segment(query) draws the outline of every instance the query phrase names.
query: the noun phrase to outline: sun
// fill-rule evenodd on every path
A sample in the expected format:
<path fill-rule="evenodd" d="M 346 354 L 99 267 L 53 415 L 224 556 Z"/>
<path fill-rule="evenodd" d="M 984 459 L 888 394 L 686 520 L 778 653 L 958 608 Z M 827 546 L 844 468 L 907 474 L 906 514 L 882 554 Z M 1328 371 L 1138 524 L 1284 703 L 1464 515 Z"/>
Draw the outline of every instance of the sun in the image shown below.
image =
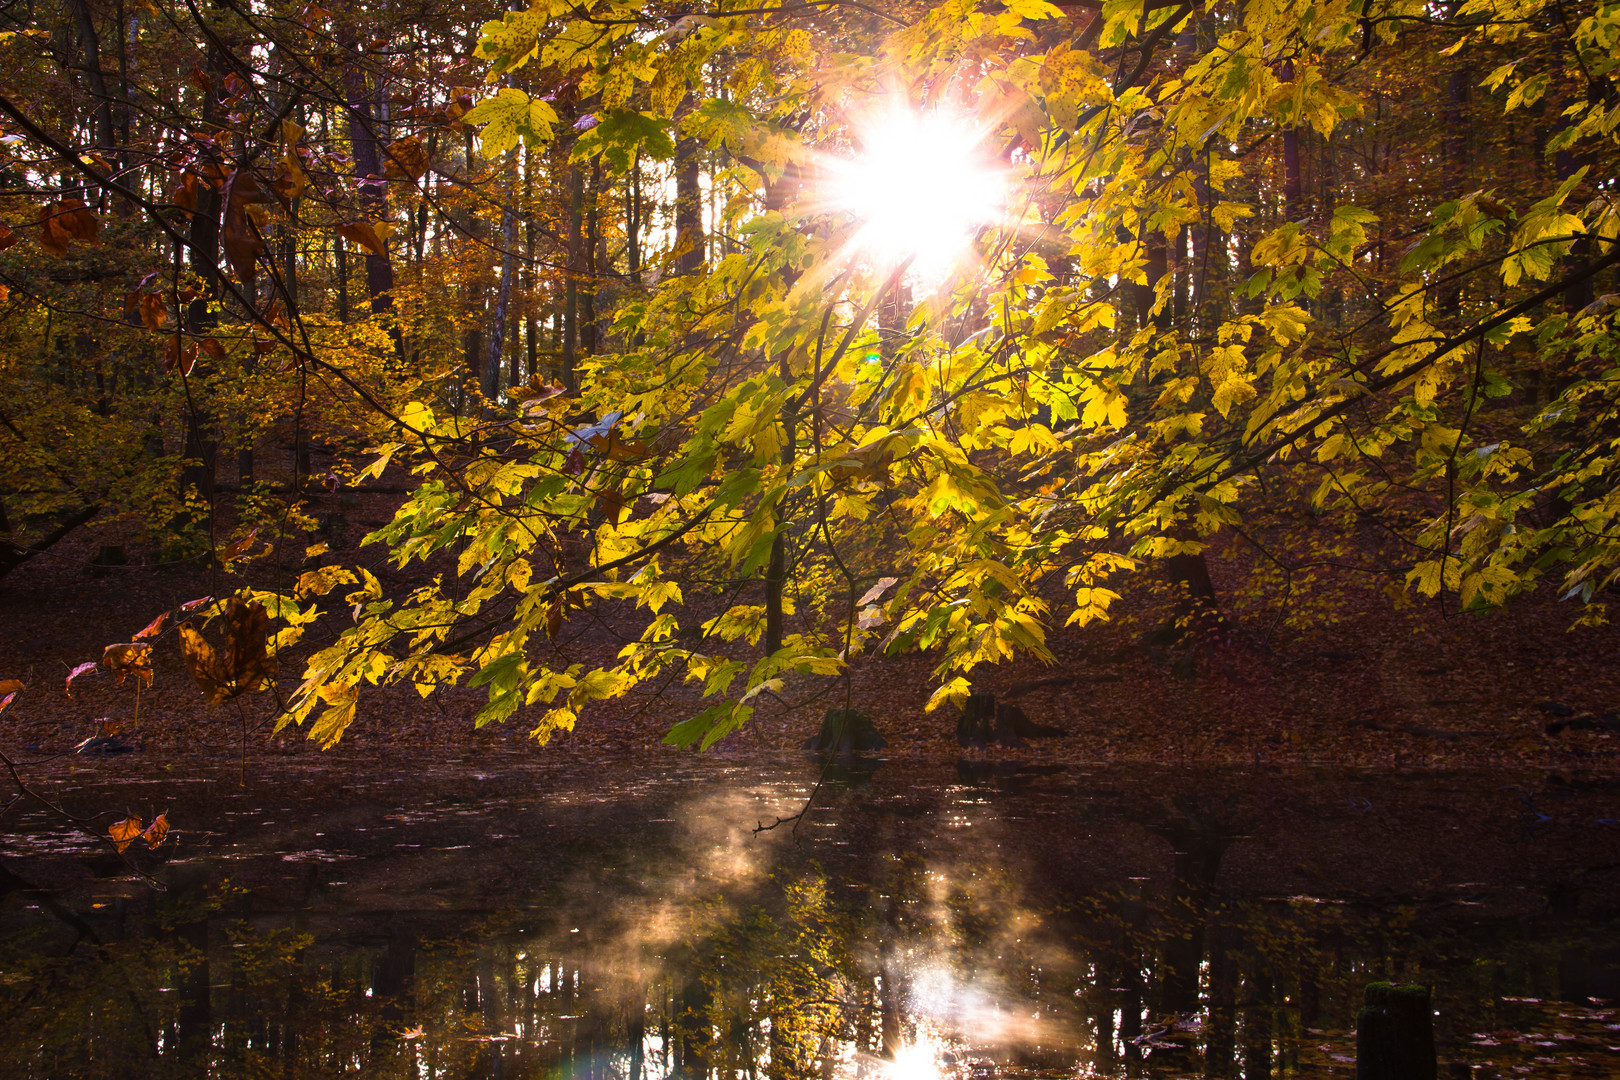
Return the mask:
<path fill-rule="evenodd" d="M 855 157 L 830 162 L 829 203 L 852 214 L 860 223 L 854 244 L 866 258 L 889 267 L 911 259 L 912 272 L 923 277 L 942 276 L 964 257 L 979 229 L 1002 218 L 1006 211 L 1005 172 L 984 147 L 986 131 L 962 117 L 943 111 L 907 111 L 891 112 L 864 125 L 858 130 L 859 152 Z"/>

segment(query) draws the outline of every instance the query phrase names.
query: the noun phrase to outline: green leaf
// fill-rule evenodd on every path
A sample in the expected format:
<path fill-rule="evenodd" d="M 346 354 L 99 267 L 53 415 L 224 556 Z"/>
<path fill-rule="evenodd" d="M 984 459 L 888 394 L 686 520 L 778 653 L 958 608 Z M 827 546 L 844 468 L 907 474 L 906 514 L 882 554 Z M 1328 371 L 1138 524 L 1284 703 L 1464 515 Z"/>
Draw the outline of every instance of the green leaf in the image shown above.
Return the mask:
<path fill-rule="evenodd" d="M 667 123 L 652 115 L 634 110 L 614 110 L 600 114 L 596 125 L 580 135 L 572 155 L 574 161 L 587 161 L 599 154 L 610 173 L 623 174 L 630 170 L 638 153 L 643 157 L 655 160 L 665 160 L 674 156 L 675 144 L 667 129 Z"/>

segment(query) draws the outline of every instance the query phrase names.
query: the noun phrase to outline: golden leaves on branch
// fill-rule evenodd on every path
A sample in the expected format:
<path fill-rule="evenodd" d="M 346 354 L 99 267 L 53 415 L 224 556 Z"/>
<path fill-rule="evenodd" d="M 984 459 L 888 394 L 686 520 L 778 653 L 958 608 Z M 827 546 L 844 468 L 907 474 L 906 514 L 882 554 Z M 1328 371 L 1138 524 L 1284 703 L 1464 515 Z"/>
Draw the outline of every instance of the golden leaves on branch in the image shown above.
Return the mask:
<path fill-rule="evenodd" d="M 119 854 L 123 854 L 136 840 L 143 840 L 150 849 L 155 849 L 163 844 L 168 837 L 170 829 L 166 811 L 161 813 L 143 830 L 141 816 L 131 813 L 123 820 L 109 827 L 108 832 Z"/>
<path fill-rule="evenodd" d="M 63 257 L 68 253 L 70 242 L 76 240 L 93 243 L 98 239 L 100 221 L 81 199 L 65 198 L 57 202 L 42 207 L 39 213 L 40 234 L 39 239 L 40 246 L 52 254 Z"/>
<path fill-rule="evenodd" d="M 223 653 L 219 652 L 188 621 L 178 627 L 185 664 L 209 704 L 220 704 L 244 693 L 264 688 L 274 680 L 277 668 L 276 660 L 268 654 L 269 617 L 262 604 L 233 598 L 227 602 L 225 614 L 225 639 Z"/>

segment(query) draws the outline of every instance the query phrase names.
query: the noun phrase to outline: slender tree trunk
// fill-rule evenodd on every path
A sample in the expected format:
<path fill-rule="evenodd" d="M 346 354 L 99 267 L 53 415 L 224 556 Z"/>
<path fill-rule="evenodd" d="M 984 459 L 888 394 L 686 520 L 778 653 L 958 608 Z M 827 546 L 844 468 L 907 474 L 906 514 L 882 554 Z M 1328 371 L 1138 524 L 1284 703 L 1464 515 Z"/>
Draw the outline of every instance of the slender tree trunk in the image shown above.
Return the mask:
<path fill-rule="evenodd" d="M 95 104 L 92 114 L 94 119 L 93 127 L 95 148 L 114 158 L 118 145 L 114 131 L 111 100 L 101 62 L 100 40 L 91 13 L 85 0 L 71 0 L 70 6 L 83 51 L 83 71 Z M 126 215 L 132 209 L 119 202 L 119 212 Z"/>
<path fill-rule="evenodd" d="M 674 162 L 676 189 L 675 220 L 675 248 L 679 254 L 677 266 L 681 274 L 693 273 L 701 269 L 705 261 L 698 146 L 696 139 L 688 137 L 677 139 Z"/>
<path fill-rule="evenodd" d="M 576 348 L 578 338 L 579 292 L 577 279 L 581 269 L 583 177 L 577 167 L 570 165 L 566 167 L 569 187 L 569 227 L 561 351 L 564 384 L 571 390 L 577 389 Z"/>
<path fill-rule="evenodd" d="M 337 289 L 337 318 L 340 323 L 347 323 L 350 318 L 348 288 L 348 263 L 345 242 L 342 237 L 334 233 L 333 237 L 334 265 Z"/>
<path fill-rule="evenodd" d="M 387 216 L 385 171 L 381 162 L 381 143 L 378 132 L 379 122 L 375 98 L 380 97 L 380 89 L 374 93 L 368 86 L 365 71 L 352 64 L 345 73 L 346 107 L 350 140 L 355 164 L 355 173 L 360 182 L 361 204 L 378 221 Z M 365 258 L 368 297 L 373 315 L 391 311 L 394 274 L 388 252 L 388 245 L 384 240 L 381 254 L 368 249 Z"/>
<path fill-rule="evenodd" d="M 517 271 L 517 213 L 515 184 L 508 186 L 507 198 L 502 211 L 501 244 L 502 258 L 491 329 L 489 350 L 486 365 L 482 375 L 482 390 L 485 397 L 494 403 L 499 393 L 508 316 L 514 281 Z M 509 175 L 516 164 L 515 152 L 508 152 L 509 178 L 515 181 L 515 175 Z"/>
<path fill-rule="evenodd" d="M 600 351 L 596 306 L 596 293 L 599 280 L 598 246 L 600 233 L 599 200 L 601 167 L 599 157 L 592 161 L 590 182 L 586 191 L 586 209 L 584 215 L 584 236 L 581 244 L 582 272 L 585 286 L 579 301 L 580 343 L 584 355 L 594 355 Z"/>

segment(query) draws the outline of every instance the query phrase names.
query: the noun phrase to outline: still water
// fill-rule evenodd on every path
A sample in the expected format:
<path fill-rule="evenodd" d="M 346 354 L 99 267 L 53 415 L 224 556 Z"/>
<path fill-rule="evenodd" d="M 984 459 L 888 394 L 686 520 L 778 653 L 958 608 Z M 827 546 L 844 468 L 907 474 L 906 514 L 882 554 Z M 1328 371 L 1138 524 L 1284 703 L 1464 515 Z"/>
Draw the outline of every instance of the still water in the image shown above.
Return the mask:
<path fill-rule="evenodd" d="M 513 759 L 385 766 L 326 758 L 251 767 L 246 788 L 224 760 L 167 772 L 124 761 L 56 774 L 48 787 L 76 812 L 169 810 L 175 841 L 137 859 L 166 889 L 158 892 L 44 817 L 12 814 L 0 839 L 0 1077 L 545 1077 L 561 1080 L 981 1080 L 997 1077 L 1353 1077 L 1354 1019 L 1366 983 L 1386 978 L 1432 986 L 1441 1077 L 1620 1077 L 1620 783 L 1544 774 L 1380 774 L 1279 770 L 1043 769 L 1012 764 L 929 769 L 870 761 L 832 768 L 804 820 L 756 834 L 756 825 L 797 811 L 819 770 L 805 761 L 744 766 L 684 757 L 592 770 Z"/>

